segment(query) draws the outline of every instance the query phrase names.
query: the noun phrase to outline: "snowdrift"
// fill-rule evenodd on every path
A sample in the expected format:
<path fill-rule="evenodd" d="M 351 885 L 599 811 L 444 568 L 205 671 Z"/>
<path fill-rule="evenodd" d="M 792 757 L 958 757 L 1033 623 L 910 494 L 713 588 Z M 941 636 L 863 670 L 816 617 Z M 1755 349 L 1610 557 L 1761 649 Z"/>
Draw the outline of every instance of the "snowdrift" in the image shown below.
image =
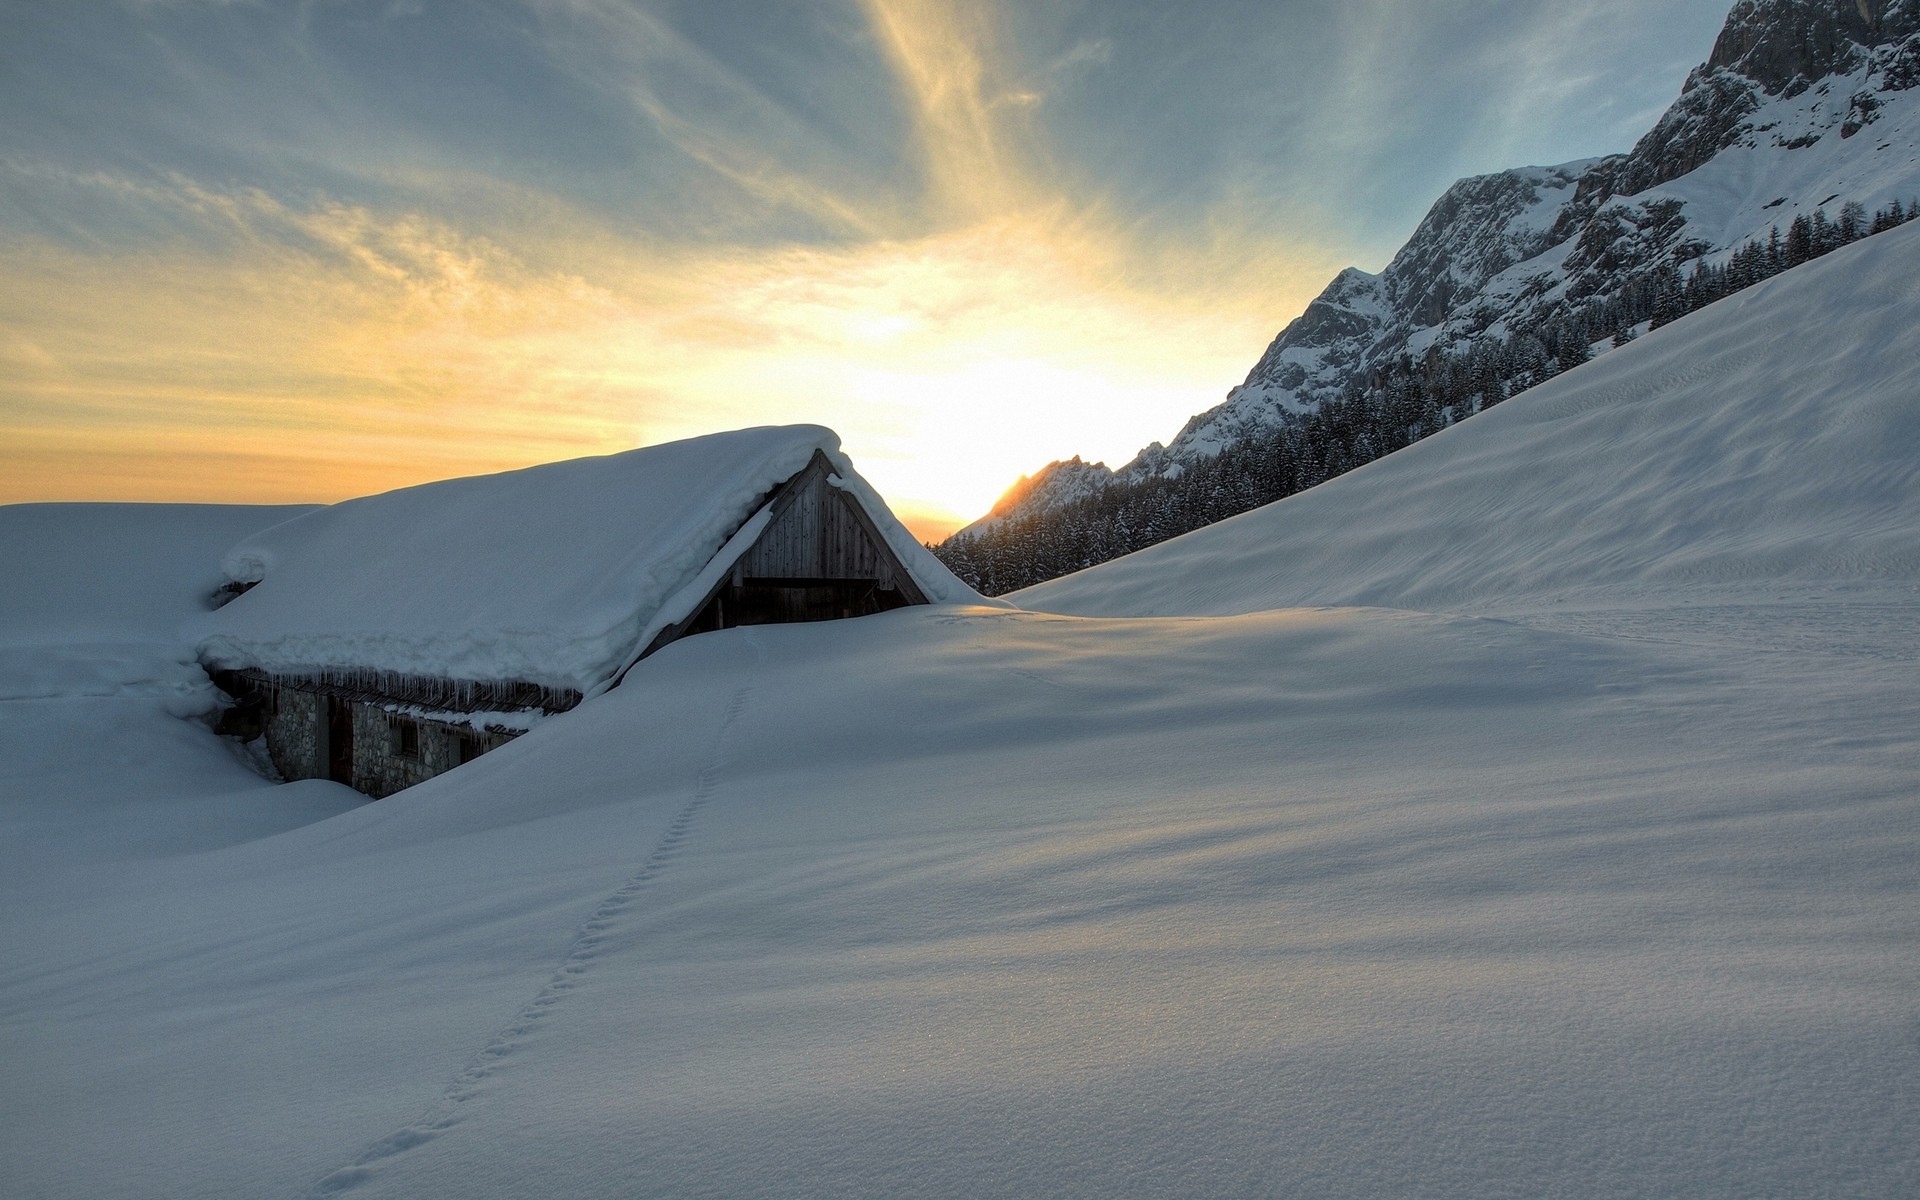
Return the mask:
<path fill-rule="evenodd" d="M 905 530 L 839 451 L 838 436 L 819 426 L 753 428 L 494 475 L 442 481 L 341 503 L 250 539 L 225 555 L 228 577 L 257 585 L 209 619 L 199 649 L 213 666 L 297 674 L 349 667 L 482 682 L 523 681 L 588 693 L 604 686 L 664 626 L 688 614 L 673 606 L 772 489 L 800 470 L 817 449 L 827 454 L 921 588 L 933 602 L 979 600 Z"/>
<path fill-rule="evenodd" d="M 235 541 L 267 527 L 316 511 L 313 505 L 271 506 L 113 503 L 48 503 L 0 506 L 0 564 L 4 564 L 6 583 L 0 590 L 0 642 L 58 644 L 144 640 L 178 642 L 182 622 L 209 609 L 214 592 L 223 582 L 220 557 Z"/>
<path fill-rule="evenodd" d="M 313 506 L 242 506 L 111 503 L 54 503 L 0 506 L 0 699 L 164 693 L 186 709 L 210 707 L 214 695 L 181 632 L 184 624 L 210 611 L 216 589 L 224 582 L 218 566 L 221 554 L 238 539 L 313 510 Z"/>
<path fill-rule="evenodd" d="M 1484 611 L 1655 589 L 1673 599 L 1750 596 L 1808 587 L 1825 590 L 1920 583 L 1920 320 L 1920 228 L 1902 228 L 1862 242 L 1718 303 L 1427 440 L 1303 493 L 1127 557 L 1009 596 L 1026 608 L 1090 615 L 1219 614 L 1312 604 Z"/>

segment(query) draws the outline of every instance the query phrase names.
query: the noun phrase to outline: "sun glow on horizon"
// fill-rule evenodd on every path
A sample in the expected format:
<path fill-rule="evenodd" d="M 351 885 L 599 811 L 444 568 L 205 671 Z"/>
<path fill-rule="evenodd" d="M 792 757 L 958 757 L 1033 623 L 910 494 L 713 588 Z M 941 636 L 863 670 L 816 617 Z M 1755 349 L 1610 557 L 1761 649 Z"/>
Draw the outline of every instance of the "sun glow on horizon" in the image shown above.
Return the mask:
<path fill-rule="evenodd" d="M 855 212 L 843 197 L 815 195 L 807 203 L 844 218 L 850 233 L 830 244 L 663 245 L 624 236 L 546 196 L 527 199 L 528 218 L 481 235 L 421 211 L 389 213 L 324 199 L 298 205 L 251 188 L 219 190 L 176 177 L 139 198 L 200 233 L 134 254 L 16 245 L 0 283 L 0 370 L 7 380 L 0 499 L 332 500 L 432 479 L 618 450 L 747 425 L 807 422 L 836 428 L 858 467 L 921 537 L 936 537 L 983 514 L 1018 477 L 1073 454 L 1115 464 L 1222 398 L 1289 310 L 1297 309 L 1339 263 L 1318 246 L 1222 224 L 1180 237 L 1151 233 L 1050 182 L 1023 114 L 1042 98 L 997 74 L 996 32 L 982 11 L 938 0 L 867 0 L 864 8 L 917 131 L 925 193 L 914 203 Z M 751 184 L 790 198 L 804 183 L 735 168 Z"/>

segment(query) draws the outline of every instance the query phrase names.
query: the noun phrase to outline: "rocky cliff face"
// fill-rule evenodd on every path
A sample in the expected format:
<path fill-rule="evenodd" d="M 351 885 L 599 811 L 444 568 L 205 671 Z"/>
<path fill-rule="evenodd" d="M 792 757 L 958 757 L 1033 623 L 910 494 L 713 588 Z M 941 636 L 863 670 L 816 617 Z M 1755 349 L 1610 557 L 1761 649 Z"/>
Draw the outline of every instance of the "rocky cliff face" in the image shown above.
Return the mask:
<path fill-rule="evenodd" d="M 1417 331 L 1441 328 L 1515 264 L 1533 260 L 1553 247 L 1556 227 L 1583 179 L 1610 159 L 1543 168 L 1527 168 L 1461 180 L 1446 191 L 1385 270 L 1378 277 L 1350 269 L 1337 278 L 1305 314 L 1282 332 L 1222 409 L 1196 417 L 1170 447 L 1176 452 L 1227 439 L 1221 418 L 1238 402 L 1252 417 L 1264 404 L 1275 416 L 1312 407 L 1336 396 L 1381 359 L 1383 350 L 1409 345 Z"/>
<path fill-rule="evenodd" d="M 1796 94 L 1822 78 L 1849 74 L 1860 66 L 1865 49 L 1899 41 L 1920 31 L 1920 6 L 1905 0 L 1741 0 L 1734 7 L 1703 71 L 1725 71 L 1753 82 L 1769 94 Z"/>
<path fill-rule="evenodd" d="M 1718 257 L 1801 214 L 1857 202 L 1870 209 L 1920 189 L 1920 0 L 1738 0 L 1707 61 L 1690 75 L 1675 103 L 1629 153 L 1550 167 L 1529 167 L 1463 180 L 1447 190 L 1381 274 L 1345 270 L 1276 339 L 1222 405 L 1194 417 L 1165 448 L 1156 444 L 1118 472 L 1074 461 L 1073 469 L 1043 471 L 995 509 L 995 517 L 1043 510 L 1112 481 L 1167 476 L 1263 430 L 1289 422 L 1355 390 L 1393 361 L 1464 353 L 1485 337 L 1503 338 L 1581 313 L 1664 270 Z"/>
<path fill-rule="evenodd" d="M 1873 69 L 1902 56 L 1898 45 L 1920 32 L 1920 0 L 1742 0 L 1733 8 L 1708 61 L 1690 75 L 1677 101 L 1631 153 L 1595 178 L 1593 189 L 1628 196 L 1681 178 L 1737 144 L 1754 129 L 1751 119 L 1770 99 L 1796 99 L 1823 81 L 1847 77 L 1885 75 Z"/>

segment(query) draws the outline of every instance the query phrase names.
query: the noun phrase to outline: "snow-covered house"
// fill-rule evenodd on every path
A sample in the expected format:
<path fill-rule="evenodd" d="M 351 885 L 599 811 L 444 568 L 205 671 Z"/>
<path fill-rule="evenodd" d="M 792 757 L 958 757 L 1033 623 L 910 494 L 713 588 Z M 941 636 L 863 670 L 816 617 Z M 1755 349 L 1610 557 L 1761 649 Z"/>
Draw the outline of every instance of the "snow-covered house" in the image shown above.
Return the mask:
<path fill-rule="evenodd" d="M 912 537 L 839 452 L 837 436 L 817 426 L 757 428 L 501 474 L 438 482 L 337 504 L 274 527 L 232 549 L 223 563 L 235 598 L 210 615 L 198 647 L 202 663 L 236 702 L 225 723 L 233 731 L 263 737 L 284 778 L 330 778 L 379 797 L 446 771 L 510 740 L 536 722 L 616 685 L 639 660 L 681 637 L 734 626 L 861 616 L 913 604 L 978 599 Z"/>

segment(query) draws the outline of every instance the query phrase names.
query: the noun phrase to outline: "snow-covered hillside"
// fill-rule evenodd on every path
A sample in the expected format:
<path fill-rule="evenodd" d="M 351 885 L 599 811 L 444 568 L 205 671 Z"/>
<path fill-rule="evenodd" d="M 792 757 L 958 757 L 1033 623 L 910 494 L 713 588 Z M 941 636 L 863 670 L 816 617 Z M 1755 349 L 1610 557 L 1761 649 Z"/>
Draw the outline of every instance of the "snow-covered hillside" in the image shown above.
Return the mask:
<path fill-rule="evenodd" d="M 243 537 L 310 512 L 313 506 L 232 506 L 173 504 L 47 504 L 0 506 L 0 560 L 6 576 L 0 587 L 0 699 L 144 693 L 160 687 L 174 694 L 178 705 L 205 710 L 214 701 L 207 681 L 181 636 L 181 623 L 210 609 L 215 591 L 225 582 L 218 563 L 226 548 Z"/>
<path fill-rule="evenodd" d="M 325 782 L 271 786 L 157 693 L 0 701 L 0 1191 L 31 1198 L 689 1196 L 1899 1197 L 1920 1182 L 1920 560 L 1919 226 L 1860 244 L 1662 330 L 1497 411 L 1308 494 L 1025 596 L 1029 607 L 1231 616 L 1093 617 L 943 604 L 853 621 L 708 633 L 666 647 L 614 689 L 480 760 L 373 805 Z M 21 551 L 12 564 L 45 595 L 46 653 L 110 596 Z M 81 545 L 104 530 L 78 522 L 47 544 Z"/>

